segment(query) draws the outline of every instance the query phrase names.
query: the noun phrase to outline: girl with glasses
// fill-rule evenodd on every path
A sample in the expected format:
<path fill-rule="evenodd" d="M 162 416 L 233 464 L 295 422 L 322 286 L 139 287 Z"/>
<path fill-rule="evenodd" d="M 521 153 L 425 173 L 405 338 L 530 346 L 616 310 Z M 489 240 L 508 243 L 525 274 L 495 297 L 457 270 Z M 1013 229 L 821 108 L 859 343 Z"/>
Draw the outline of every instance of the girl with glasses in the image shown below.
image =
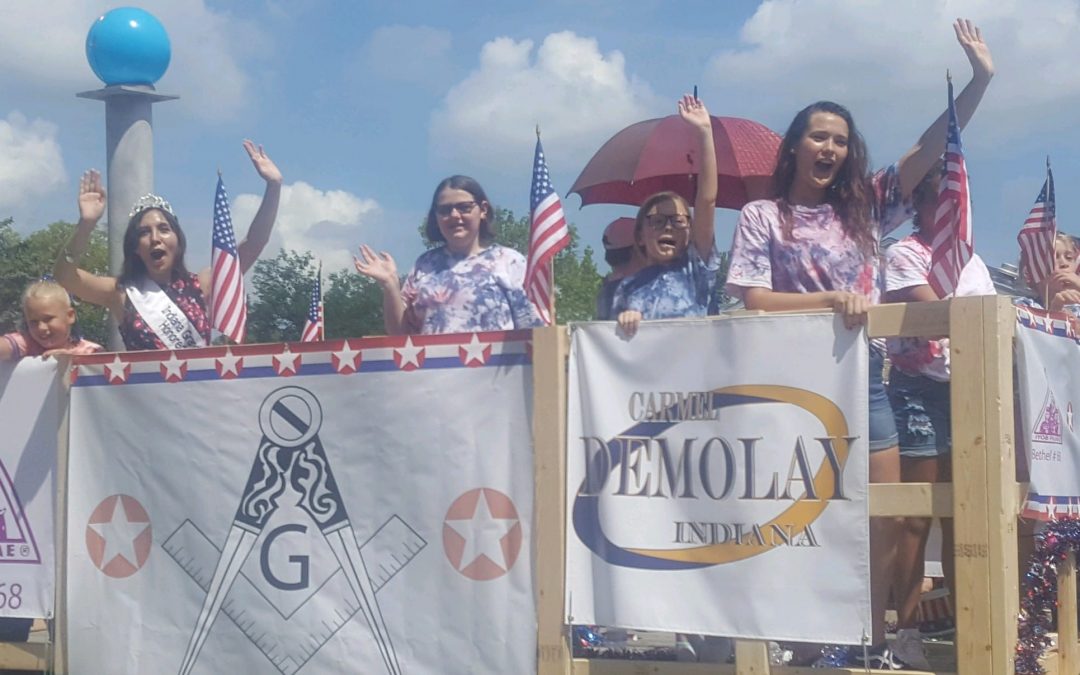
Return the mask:
<path fill-rule="evenodd" d="M 628 337 L 634 335 L 641 320 L 704 316 L 709 312 L 715 289 L 719 258 L 714 241 L 714 218 L 717 193 L 717 166 L 710 116 L 704 104 L 695 97 L 686 95 L 678 103 L 679 116 L 694 129 L 699 141 L 700 164 L 693 213 L 684 198 L 673 192 L 660 192 L 645 199 L 638 212 L 635 224 L 635 241 L 644 259 L 645 268 L 623 280 L 615 291 L 613 309 L 619 325 Z"/>
<path fill-rule="evenodd" d="M 509 330 L 539 326 L 541 322 L 524 292 L 525 258 L 515 250 L 495 243 L 491 224 L 494 214 L 483 188 L 471 177 L 456 175 L 443 180 L 435 190 L 425 226 L 426 238 L 443 245 L 421 254 L 402 285 L 393 258 L 386 252 L 377 253 L 367 245 L 361 245 L 354 263 L 358 272 L 375 280 L 382 288 L 385 331 L 390 335 L 413 333 L 427 334 Z"/>

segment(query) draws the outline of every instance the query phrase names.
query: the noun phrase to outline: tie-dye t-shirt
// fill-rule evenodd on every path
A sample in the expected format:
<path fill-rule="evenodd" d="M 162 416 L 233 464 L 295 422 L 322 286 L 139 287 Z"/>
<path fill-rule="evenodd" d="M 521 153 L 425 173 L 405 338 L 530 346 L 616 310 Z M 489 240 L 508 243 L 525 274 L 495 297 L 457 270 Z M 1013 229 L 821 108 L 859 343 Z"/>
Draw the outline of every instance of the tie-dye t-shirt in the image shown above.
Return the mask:
<path fill-rule="evenodd" d="M 950 362 L 949 343 L 947 338 L 935 340 L 918 337 L 896 337 L 887 339 L 888 351 L 892 365 L 906 374 L 914 376 L 920 375 L 941 382 L 947 382 L 950 378 Z M 916 236 L 910 236 L 892 245 L 886 252 L 885 291 L 890 292 L 927 284 L 932 260 L 931 247 Z M 994 295 L 996 290 L 987 268 L 981 258 L 975 253 L 961 271 L 954 297 Z"/>
<path fill-rule="evenodd" d="M 791 205 L 791 237 L 784 237 L 777 200 L 757 200 L 743 207 L 735 233 L 726 285 L 727 292 L 734 297 L 744 298 L 746 288 L 759 287 L 779 292 L 806 293 L 826 291 L 845 291 L 865 295 L 875 304 L 880 302 L 881 290 L 880 260 L 877 252 L 864 251 L 845 234 L 842 223 L 829 203 L 813 207 Z M 910 202 L 902 199 L 897 165 L 873 175 L 872 184 L 874 197 L 875 241 L 911 218 Z"/>
<path fill-rule="evenodd" d="M 522 329 L 542 325 L 524 290 L 526 259 L 515 250 L 499 245 L 492 245 L 471 256 L 466 257 L 453 254 L 445 246 L 425 252 L 419 258 L 403 284 L 402 295 L 406 305 L 406 324 L 412 333 L 431 334 Z"/>
<path fill-rule="evenodd" d="M 701 258 L 695 245 L 690 245 L 687 253 L 677 260 L 667 264 L 650 266 L 624 279 L 616 289 L 613 302 L 612 319 L 625 310 L 638 310 L 644 319 L 662 319 L 703 316 L 715 313 L 716 274 L 719 268 L 719 256 L 714 246 L 707 259 Z"/>

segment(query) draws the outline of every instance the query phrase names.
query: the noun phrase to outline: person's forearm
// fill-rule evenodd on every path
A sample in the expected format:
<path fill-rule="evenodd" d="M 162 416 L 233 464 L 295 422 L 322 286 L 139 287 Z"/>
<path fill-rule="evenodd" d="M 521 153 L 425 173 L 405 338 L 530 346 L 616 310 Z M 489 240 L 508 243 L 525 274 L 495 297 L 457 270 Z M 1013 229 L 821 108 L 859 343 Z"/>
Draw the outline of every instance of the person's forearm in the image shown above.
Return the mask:
<path fill-rule="evenodd" d="M 744 295 L 744 306 L 750 310 L 777 311 L 791 311 L 817 309 L 832 309 L 835 294 L 830 291 L 803 293 L 780 292 L 762 288 L 748 288 Z"/>
<path fill-rule="evenodd" d="M 54 265 L 53 275 L 56 280 L 63 285 L 74 280 L 78 267 L 78 261 L 85 253 L 89 246 L 90 239 L 97 222 L 80 220 L 72 237 L 64 248 L 60 252 Z"/>
<path fill-rule="evenodd" d="M 404 318 L 406 308 L 399 283 L 395 280 L 390 283 L 382 285 L 383 299 L 384 327 L 387 335 L 400 335 L 406 333 Z"/>

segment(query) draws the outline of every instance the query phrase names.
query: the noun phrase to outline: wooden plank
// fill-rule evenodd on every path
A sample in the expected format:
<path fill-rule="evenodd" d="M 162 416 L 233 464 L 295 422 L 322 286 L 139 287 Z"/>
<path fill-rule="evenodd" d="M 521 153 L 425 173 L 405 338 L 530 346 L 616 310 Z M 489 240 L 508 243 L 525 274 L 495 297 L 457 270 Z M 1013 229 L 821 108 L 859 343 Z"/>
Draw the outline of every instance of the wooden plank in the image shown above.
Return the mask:
<path fill-rule="evenodd" d="M 953 506 L 953 488 L 951 483 L 877 483 L 869 485 L 870 508 L 870 517 L 897 517 L 901 516 L 922 517 L 951 517 Z"/>
<path fill-rule="evenodd" d="M 16 670 L 27 671 L 46 671 L 48 662 L 49 646 L 46 642 L 27 642 L 25 643 L 0 643 L 0 671 Z"/>
<path fill-rule="evenodd" d="M 535 489 L 534 496 L 534 521 L 532 551 L 534 563 L 537 600 L 537 675 L 568 675 L 571 671 L 571 653 L 568 634 L 564 625 L 565 567 L 565 455 L 566 421 L 566 376 L 568 348 L 568 335 L 565 326 L 550 326 L 533 330 L 533 424 Z"/>
<path fill-rule="evenodd" d="M 885 304 L 872 307 L 869 312 L 867 330 L 869 337 L 919 337 L 942 336 L 950 334 L 949 301 L 937 302 L 920 302 L 904 304 Z"/>
<path fill-rule="evenodd" d="M 572 660 L 573 675 L 735 675 L 736 667 L 730 664 L 687 663 L 673 662 L 605 659 L 577 659 Z M 819 675 L 825 671 L 813 671 Z"/>
<path fill-rule="evenodd" d="M 604 659 L 573 659 L 573 675 L 731 675 L 737 672 L 736 666 L 723 664 L 710 664 Z M 886 673 L 879 670 L 867 670 L 863 668 L 817 668 L 784 666 L 772 668 L 771 675 L 860 675 Z M 893 673 L 908 673 L 912 675 L 958 675 L 950 671 L 887 671 Z"/>
<path fill-rule="evenodd" d="M 992 673 L 1013 673 L 1019 609 L 1019 571 L 1017 541 L 1017 518 L 1020 508 L 1013 487 L 1016 483 L 1013 402 L 1013 339 L 1016 323 L 1015 310 L 1007 297 L 986 296 L 980 299 L 983 306 L 984 391 L 986 471 L 986 487 L 989 545 L 990 620 L 993 651 L 993 668 Z"/>
<path fill-rule="evenodd" d="M 987 416 L 984 386 L 984 310 L 982 300 L 976 297 L 952 300 L 950 306 L 952 439 L 953 485 L 953 506 L 955 533 L 956 591 L 955 611 L 957 627 L 957 668 L 960 673 L 986 675 L 996 673 L 992 650 L 991 595 L 1000 591 L 991 588 L 989 516 L 986 493 L 988 489 L 986 436 Z"/>
<path fill-rule="evenodd" d="M 768 650 L 768 643 L 764 641 L 737 640 L 735 644 L 736 670 L 736 675 L 770 675 L 770 666 Z"/>
<path fill-rule="evenodd" d="M 1057 590 L 1058 594 L 1058 638 L 1059 672 L 1075 674 L 1080 672 L 1080 644 L 1078 644 L 1076 556 L 1074 551 L 1069 550 L 1065 561 L 1058 566 Z"/>

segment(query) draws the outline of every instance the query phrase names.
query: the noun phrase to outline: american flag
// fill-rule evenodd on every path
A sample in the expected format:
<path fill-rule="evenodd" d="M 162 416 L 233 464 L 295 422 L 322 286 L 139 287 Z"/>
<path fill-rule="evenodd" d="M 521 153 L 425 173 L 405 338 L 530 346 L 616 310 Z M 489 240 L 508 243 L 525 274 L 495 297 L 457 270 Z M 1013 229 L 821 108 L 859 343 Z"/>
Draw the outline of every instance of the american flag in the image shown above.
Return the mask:
<path fill-rule="evenodd" d="M 212 248 L 211 307 L 211 322 L 213 327 L 236 343 L 242 343 L 245 335 L 247 314 L 243 275 L 241 269 L 227 195 L 222 179 L 219 174 L 214 203 Z"/>
<path fill-rule="evenodd" d="M 538 132 L 535 151 L 531 191 L 531 229 L 525 281 L 525 292 L 546 325 L 552 322 L 554 293 L 553 286 L 553 257 L 570 243 L 570 236 L 560 199 L 552 186 Z"/>
<path fill-rule="evenodd" d="M 939 190 L 935 221 L 936 234 L 931 245 L 931 264 L 928 282 L 939 298 L 945 299 L 955 291 L 961 272 L 973 255 L 973 238 L 971 220 L 971 206 L 967 171 L 963 153 L 959 126 L 957 120 L 951 78 L 948 82 L 948 128 L 944 162 L 944 173 Z"/>
<path fill-rule="evenodd" d="M 301 338 L 301 342 L 316 342 L 324 340 L 324 308 L 321 293 L 321 265 L 320 265 L 312 288 L 307 318 Z"/>
<path fill-rule="evenodd" d="M 1033 284 L 1039 284 L 1052 274 L 1055 266 L 1056 208 L 1053 178 L 1048 159 L 1047 166 L 1047 177 L 1034 205 L 1020 231 L 1017 238 L 1021 252 L 1021 267 L 1028 270 Z"/>

